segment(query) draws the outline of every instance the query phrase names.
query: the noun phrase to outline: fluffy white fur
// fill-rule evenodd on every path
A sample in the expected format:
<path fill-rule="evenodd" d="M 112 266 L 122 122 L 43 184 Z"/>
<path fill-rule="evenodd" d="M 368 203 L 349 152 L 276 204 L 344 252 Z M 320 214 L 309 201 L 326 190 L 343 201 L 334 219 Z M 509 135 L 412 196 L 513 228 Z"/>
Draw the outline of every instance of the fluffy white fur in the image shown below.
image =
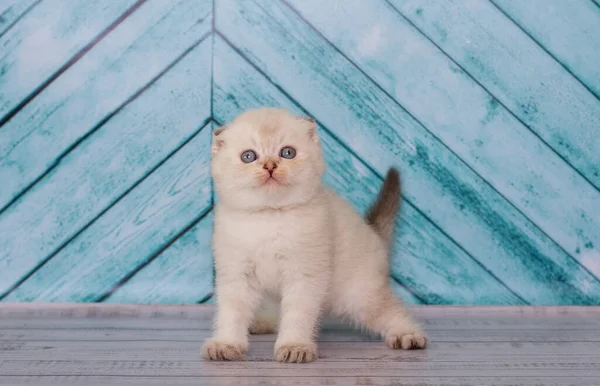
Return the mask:
<path fill-rule="evenodd" d="M 217 130 L 213 138 L 212 174 L 219 199 L 216 209 L 213 243 L 215 262 L 217 311 L 214 336 L 204 344 L 204 357 L 213 360 L 240 360 L 248 349 L 248 333 L 269 333 L 278 331 L 274 354 L 276 360 L 284 362 L 307 362 L 317 359 L 316 334 L 320 317 L 325 313 L 342 317 L 381 335 L 389 347 L 407 349 L 424 348 L 427 342 L 424 333 L 389 287 L 388 237 L 366 222 L 348 203 L 322 184 L 325 166 L 314 120 L 294 116 L 283 110 L 264 108 L 245 112 L 225 128 Z M 254 150 L 259 157 L 253 162 L 244 164 L 240 157 L 245 150 Z M 279 151 L 288 145 L 297 151 L 294 159 L 281 158 Z"/>

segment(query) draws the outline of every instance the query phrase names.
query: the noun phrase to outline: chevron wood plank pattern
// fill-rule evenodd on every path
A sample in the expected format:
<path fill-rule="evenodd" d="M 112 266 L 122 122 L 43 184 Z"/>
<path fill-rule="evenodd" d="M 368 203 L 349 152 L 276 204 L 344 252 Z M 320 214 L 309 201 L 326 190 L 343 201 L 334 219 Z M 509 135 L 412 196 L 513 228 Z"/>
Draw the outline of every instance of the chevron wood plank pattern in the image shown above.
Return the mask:
<path fill-rule="evenodd" d="M 319 2 L 312 0 L 118 0 L 107 2 L 44 0 L 0 0 L 0 301 L 67 301 L 121 303 L 213 303 L 211 233 L 215 197 L 210 182 L 208 145 L 214 125 L 226 123 L 243 110 L 263 105 L 282 106 L 317 119 L 328 168 L 324 181 L 350 201 L 360 213 L 373 201 L 389 166 L 399 166 L 403 182 L 403 204 L 391 260 L 390 285 L 408 304 L 469 304 L 600 305 L 600 111 L 598 59 L 600 3 L 596 0 L 518 2 L 510 0 L 473 1 L 393 0 Z M 541 318 L 506 335 L 500 326 L 490 329 L 473 321 L 456 324 L 481 342 L 576 341 L 569 349 L 585 351 L 586 333 L 598 327 L 579 323 L 576 331 L 539 332 Z M 405 363 L 407 374 L 426 371 L 460 384 L 457 369 Z M 584 356 L 578 364 L 540 359 L 547 378 L 565 367 L 592 365 Z M 66 381 L 58 371 L 74 375 L 78 368 L 39 362 L 54 382 Z M 333 342 L 373 341 L 372 336 L 324 333 L 323 339 Z M 19 335 L 0 318 L 0 338 Z M 456 331 L 437 337 L 448 343 L 466 338 Z M 176 370 L 164 361 L 152 362 L 168 376 Z M 501 371 L 490 360 L 481 366 L 493 376 Z M 507 367 L 535 379 L 534 362 L 526 370 Z M 184 366 L 182 383 L 198 369 Z M 23 346 L 24 354 L 40 349 L 34 343 Z M 428 329 L 445 328 L 436 321 L 429 321 Z M 72 349 L 66 344 L 56 348 L 61 355 Z M 98 355 L 110 356 L 106 348 L 98 346 Z M 105 373 L 90 371 L 100 383 Z M 131 366 L 147 366 L 141 357 Z M 60 318 L 44 321 L 58 327 Z M 184 355 L 186 348 L 168 355 Z M 265 345 L 258 354 L 269 355 Z M 111 334 L 107 328 L 93 333 Z"/>
<path fill-rule="evenodd" d="M 532 303 L 547 301 L 553 304 L 598 302 L 600 285 L 596 278 L 576 263 L 572 258 L 487 184 L 358 70 L 336 51 L 287 6 L 276 2 L 266 2 L 261 6 L 230 0 L 218 0 L 215 12 L 216 28 L 251 61 L 327 127 L 381 175 L 393 164 L 400 166 L 406 179 L 404 186 L 405 197 L 422 211 L 460 245 L 525 300 Z"/>
<path fill-rule="evenodd" d="M 3 52 L 0 62 L 0 122 L 6 119 L 8 114 L 33 93 L 41 84 L 45 82 L 82 49 L 90 43 L 130 8 L 135 4 L 135 0 L 117 0 L 106 3 L 82 0 L 63 2 L 59 0 L 46 0 L 37 6 L 0 38 L 0 46 Z M 38 59 L 44 57 L 43 62 Z"/>
<path fill-rule="evenodd" d="M 7 297 L 6 301 L 56 301 L 63 302 L 96 301 L 119 284 L 121 280 L 161 249 L 182 229 L 197 218 L 202 217 L 210 210 L 210 177 L 208 163 L 211 136 L 209 125 L 205 125 L 201 131 L 104 214 L 80 234 L 46 264 Z"/>
<path fill-rule="evenodd" d="M 148 90 L 63 159 L 60 166 L 32 189 L 17 204 L 10 207 L 0 218 L 0 233 L 7 235 L 0 240 L 0 257 L 4 262 L 4 268 L 0 273 L 0 291 L 4 291 L 58 250 L 99 214 L 161 163 L 166 157 L 189 139 L 210 117 L 210 87 L 211 39 L 206 39 L 188 54 Z M 56 278 L 42 276 L 41 280 L 50 286 Z M 45 291 L 44 286 L 37 286 L 32 282 L 35 292 Z M 31 239 L 24 237 L 28 232 L 37 236 Z"/>
<path fill-rule="evenodd" d="M 152 261 L 144 267 L 127 282 L 115 290 L 104 302 L 111 303 L 152 303 L 159 304 L 196 303 L 205 301 L 212 295 L 213 273 L 213 265 L 210 251 L 213 219 L 212 212 L 208 212 L 203 218 Z"/>
<path fill-rule="evenodd" d="M 399 11 L 476 79 L 502 103 L 592 183 L 600 189 L 600 154 L 597 150 L 600 133 L 600 100 L 590 92 L 490 2 L 461 2 L 422 0 L 389 0 Z M 564 7 L 570 7 L 569 2 L 563 2 Z"/>
<path fill-rule="evenodd" d="M 600 265 L 593 263 L 599 257 L 596 250 L 584 246 L 591 240 L 600 240 L 600 192 L 583 178 L 484 89 L 480 86 L 384 1 L 366 3 L 359 0 L 323 4 L 317 1 L 304 1 L 292 0 L 293 6 L 329 40 L 372 78 L 448 147 L 572 256 L 599 278 Z M 600 10 L 598 16 L 598 46 L 600 46 Z M 544 18 L 545 25 L 555 25 Z M 595 44 L 584 44 L 584 48 Z"/>
<path fill-rule="evenodd" d="M 476 304 L 480 303 L 517 304 L 521 300 L 509 291 L 434 226 L 409 203 L 405 203 L 400 221 L 395 254 L 392 261 L 393 274 L 427 304 L 442 303 L 446 304 L 459 303 Z M 298 108 L 221 39 L 217 37 L 213 52 L 215 65 L 213 98 L 215 102 L 213 114 L 216 120 L 227 122 L 244 110 L 262 105 L 283 106 L 302 115 Z M 342 194 L 360 211 L 364 213 L 377 193 L 382 179 L 341 146 L 339 142 L 321 128 L 321 138 L 328 168 L 325 179 L 334 189 Z M 403 297 L 414 303 L 412 298 Z M 435 281 L 435 286 L 427 285 Z"/>
<path fill-rule="evenodd" d="M 189 0 L 176 2 L 155 2 L 143 4 L 59 78 L 44 90 L 0 130 L 0 179 L 7 182 L 0 187 L 0 209 L 8 204 L 58 162 L 71 147 L 100 125 L 138 92 L 150 83 L 211 30 L 211 2 Z M 36 152 L 41 147 L 45 148 L 43 152 Z"/>
<path fill-rule="evenodd" d="M 25 14 L 35 6 L 41 0 L 4 0 L 0 5 L 0 37 L 20 19 Z"/>
<path fill-rule="evenodd" d="M 589 88 L 596 96 L 600 98 L 600 51 L 596 48 L 600 47 L 600 7 L 588 0 L 571 1 L 567 4 L 558 0 L 543 1 L 537 0 L 522 2 L 514 0 L 492 0 L 495 4 L 555 58 Z"/>

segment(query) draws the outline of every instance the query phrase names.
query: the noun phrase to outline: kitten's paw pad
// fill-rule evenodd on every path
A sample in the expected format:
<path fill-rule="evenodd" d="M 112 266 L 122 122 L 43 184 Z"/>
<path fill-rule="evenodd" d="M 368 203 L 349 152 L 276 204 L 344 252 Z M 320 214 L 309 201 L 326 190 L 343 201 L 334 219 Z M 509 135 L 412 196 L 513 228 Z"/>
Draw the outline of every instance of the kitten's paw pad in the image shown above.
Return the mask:
<path fill-rule="evenodd" d="M 247 349 L 241 344 L 234 344 L 221 342 L 213 339 L 209 339 L 204 345 L 203 350 L 203 357 L 208 360 L 225 361 L 233 361 L 245 359 L 244 358 Z"/>
<path fill-rule="evenodd" d="M 413 349 L 424 349 L 427 344 L 427 338 L 424 334 L 420 333 L 412 333 L 398 334 L 392 333 L 387 336 L 385 340 L 386 344 L 391 348 L 396 349 L 412 350 Z"/>
<path fill-rule="evenodd" d="M 277 332 L 277 321 L 269 319 L 264 319 L 257 319 L 250 325 L 249 332 L 252 334 L 273 334 Z"/>
<path fill-rule="evenodd" d="M 304 363 L 311 362 L 317 359 L 317 348 L 315 344 L 311 343 L 301 343 L 297 344 L 291 343 L 293 344 L 285 344 L 275 347 L 275 360 L 280 362 L 293 363 Z"/>

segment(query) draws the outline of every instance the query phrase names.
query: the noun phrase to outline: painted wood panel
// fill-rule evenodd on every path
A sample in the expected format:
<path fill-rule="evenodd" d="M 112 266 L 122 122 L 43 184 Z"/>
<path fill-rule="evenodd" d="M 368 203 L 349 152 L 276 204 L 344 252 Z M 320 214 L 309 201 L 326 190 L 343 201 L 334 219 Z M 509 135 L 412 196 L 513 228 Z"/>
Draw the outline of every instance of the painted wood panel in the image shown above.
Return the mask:
<path fill-rule="evenodd" d="M 600 101 L 491 3 L 487 1 L 481 1 L 389 0 L 401 13 L 488 90 L 534 132 L 572 165 L 596 187 L 600 187 L 600 154 L 597 150 L 600 136 Z M 563 6 L 568 7 L 568 1 Z"/>
<path fill-rule="evenodd" d="M 4 212 L 0 218 L 0 267 L 0 292 L 4 292 L 60 249 L 153 170 L 207 122 L 210 116 L 211 39 L 205 39 L 154 84 L 148 90 L 61 160 L 60 167 L 54 169 L 22 198 Z M 34 292 L 43 292 L 45 288 L 41 287 Z"/>
<path fill-rule="evenodd" d="M 559 0 L 532 0 L 528 1 L 508 0 L 493 0 L 494 4 L 498 7 L 512 20 L 575 76 L 593 93 L 600 98 L 600 8 L 590 0 L 572 0 L 567 3 Z"/>
<path fill-rule="evenodd" d="M 475 304 L 514 304 L 522 301 L 478 264 L 409 203 L 405 203 L 398 224 L 399 228 L 392 265 L 393 275 L 415 294 L 402 293 L 403 298 L 414 304 L 418 299 L 428 304 L 450 304 L 454 303 Z M 217 38 L 214 47 L 214 86 L 213 90 L 214 118 L 221 122 L 228 122 L 243 110 L 260 106 L 283 106 L 299 114 L 304 112 L 231 48 L 222 38 Z M 354 205 L 363 214 L 375 198 L 383 180 L 366 165 L 344 148 L 337 139 L 321 126 L 321 140 L 327 164 L 325 181 Z"/>
<path fill-rule="evenodd" d="M 216 199 L 210 189 L 208 145 L 213 122 L 223 124 L 245 109 L 262 105 L 283 106 L 317 119 L 327 162 L 325 181 L 362 212 L 376 196 L 389 165 L 401 168 L 404 199 L 392 261 L 391 286 L 410 304 L 600 304 L 600 152 L 600 112 L 598 58 L 599 0 L 560 2 L 393 0 L 322 2 L 311 0 L 119 0 L 108 2 L 45 0 L 0 0 L 0 301 L 46 301 L 170 303 L 212 303 L 211 210 Z M 492 334 L 489 341 L 507 338 Z"/>
<path fill-rule="evenodd" d="M 436 137 L 487 181 L 572 256 L 599 278 L 600 264 L 595 263 L 600 257 L 600 249 L 588 246 L 590 242 L 600 245 L 600 192 L 573 169 L 551 149 L 545 145 L 502 105 L 455 64 L 385 2 L 375 1 L 368 3 L 356 0 L 324 4 L 318 1 L 290 1 L 301 15 L 398 102 Z"/>
<path fill-rule="evenodd" d="M 598 329 L 600 308 L 502 307 L 413 307 L 416 316 L 426 327 L 432 340 L 427 351 L 388 350 L 378 337 L 337 325 L 324 325 L 319 335 L 319 361 L 305 366 L 283 366 L 271 360 L 275 335 L 252 336 L 247 361 L 216 364 L 200 360 L 199 348 L 203 340 L 210 336 L 214 307 L 203 306 L 62 305 L 46 305 L 4 304 L 0 309 L 0 367 L 3 381 L 12 384 L 86 384 L 153 385 L 158 383 L 195 385 L 232 384 L 323 385 L 354 384 L 385 385 L 396 384 L 421 386 L 438 385 L 597 385 L 600 348 L 592 328 Z"/>
<path fill-rule="evenodd" d="M 379 88 L 286 6 L 278 2 L 262 2 L 256 6 L 249 2 L 220 0 L 216 2 L 215 16 L 216 28 L 275 83 L 303 106 L 381 175 L 392 165 L 399 165 L 405 177 L 405 196 L 469 253 L 527 302 L 553 304 L 599 302 L 600 298 L 600 282 L 582 267 L 470 169 Z"/>
<path fill-rule="evenodd" d="M 319 358 L 319 362 L 347 362 L 359 365 L 378 360 L 384 363 L 404 362 L 415 357 L 433 362 L 456 361 L 457 351 L 461 351 L 461 362 L 475 362 L 495 358 L 508 362 L 517 361 L 516 357 L 522 358 L 545 355 L 540 361 L 555 359 L 561 356 L 571 361 L 578 359 L 592 361 L 596 358 L 600 358 L 599 348 L 596 342 L 565 342 L 558 344 L 554 341 L 534 343 L 524 342 L 520 345 L 503 342 L 485 345 L 463 341 L 458 348 L 456 343 L 450 343 L 433 341 L 429 347 L 430 353 L 419 353 L 413 352 L 408 354 L 404 351 L 388 349 L 379 341 L 375 339 L 371 342 L 324 342 L 319 345 L 323 355 Z M 166 361 L 183 361 L 198 354 L 198 341 L 186 341 L 177 342 L 169 341 L 136 341 L 134 346 L 127 345 L 123 342 L 108 341 L 98 339 L 84 345 L 76 341 L 56 341 L 50 345 L 46 342 L 26 341 L 15 341 L 9 360 L 42 361 L 48 358 L 77 358 L 81 360 L 115 361 L 142 360 L 149 357 L 159 357 Z M 271 335 L 268 341 L 251 341 L 250 346 L 250 358 L 263 359 L 263 363 L 270 363 L 268 359 L 272 354 L 275 335 Z M 468 319 L 456 321 L 468 329 Z M 339 350 L 334 359 L 326 353 Z M 203 336 L 211 336 L 208 329 Z M 203 323 L 207 328 L 210 323 Z"/>
<path fill-rule="evenodd" d="M 35 6 L 41 0 L 3 0 L 0 4 L 0 37 L 18 21 L 25 14 Z"/>
<path fill-rule="evenodd" d="M 115 290 L 105 301 L 111 303 L 156 303 L 160 304 L 195 303 L 206 301 L 212 295 L 213 275 L 213 266 L 211 250 L 211 242 L 213 217 L 210 211 L 195 225 L 152 261 L 142 269 L 126 283 Z M 210 135 L 208 139 L 210 144 Z"/>
<path fill-rule="evenodd" d="M 23 19 L 0 38 L 0 46 L 3 52 L 0 61 L 0 124 L 4 121 L 11 112 L 63 66 L 104 31 L 126 11 L 135 4 L 135 0 L 115 0 L 108 3 L 83 0 L 76 0 L 65 2 L 61 0 L 47 0 L 42 2 L 26 15 Z"/>
<path fill-rule="evenodd" d="M 512 375 L 499 377 L 488 377 L 484 375 L 451 377 L 445 376 L 434 377 L 426 376 L 410 377 L 401 376 L 385 377 L 378 376 L 366 377 L 317 376 L 290 376 L 246 377 L 232 376 L 228 377 L 192 376 L 185 377 L 177 376 L 168 377 L 162 376 L 153 377 L 140 375 L 134 377 L 74 375 L 74 376 L 57 375 L 53 376 L 43 376 L 44 385 L 59 385 L 64 386 L 73 385 L 80 386 L 117 384 L 121 386 L 162 386 L 166 384 L 170 386 L 199 386 L 220 384 L 224 385 L 255 386 L 262 386 L 266 382 L 276 385 L 328 386 L 355 384 L 359 384 L 368 380 L 370 386 L 387 386 L 400 383 L 404 386 L 463 386 L 471 384 L 482 386 L 513 386 L 517 384 L 521 386 L 570 386 L 574 385 L 583 386 L 597 386 L 597 382 L 590 377 L 582 376 L 571 376 L 558 378 L 541 376 L 521 377 Z M 7 383 L 13 386 L 30 385 L 40 381 L 40 376 L 31 375 L 27 376 L 8 376 L 4 378 Z"/>
<path fill-rule="evenodd" d="M 56 301 L 65 302 L 96 301 L 120 284 L 122 279 L 167 246 L 173 238 L 190 224 L 205 216 L 210 209 L 210 181 L 209 164 L 211 132 L 208 123 L 175 153 L 100 217 L 8 296 L 5 301 Z"/>
<path fill-rule="evenodd" d="M 102 124 L 165 71 L 188 50 L 209 33 L 212 21 L 209 1 L 186 0 L 177 2 L 159 2 L 145 3 L 115 29 L 63 75 L 47 87 L 0 130 L 0 179 L 7 182 L 0 187 L 0 208 L 5 207 L 57 163 L 79 141 Z M 43 146 L 44 152 L 35 151 Z"/>

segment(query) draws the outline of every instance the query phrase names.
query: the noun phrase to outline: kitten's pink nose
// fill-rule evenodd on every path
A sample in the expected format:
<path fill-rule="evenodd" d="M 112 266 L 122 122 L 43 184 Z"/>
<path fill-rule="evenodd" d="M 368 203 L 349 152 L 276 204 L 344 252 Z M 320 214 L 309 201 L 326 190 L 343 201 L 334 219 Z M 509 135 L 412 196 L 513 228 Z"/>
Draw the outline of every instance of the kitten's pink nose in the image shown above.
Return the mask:
<path fill-rule="evenodd" d="M 277 168 L 277 164 L 273 161 L 269 160 L 263 166 L 264 169 L 268 170 L 271 175 L 275 169 Z"/>

